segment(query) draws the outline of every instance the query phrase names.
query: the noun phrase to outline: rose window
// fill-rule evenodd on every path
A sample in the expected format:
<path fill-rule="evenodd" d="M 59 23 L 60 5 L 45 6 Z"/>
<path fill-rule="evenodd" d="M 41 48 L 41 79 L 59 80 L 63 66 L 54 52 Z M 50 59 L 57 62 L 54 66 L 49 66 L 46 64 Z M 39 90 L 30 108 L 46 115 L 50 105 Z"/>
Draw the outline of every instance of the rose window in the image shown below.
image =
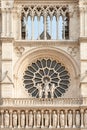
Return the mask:
<path fill-rule="evenodd" d="M 29 91 L 27 92 L 33 96 L 31 97 L 42 98 L 54 98 L 61 97 L 67 90 L 69 86 L 70 82 L 70 77 L 69 73 L 65 67 L 64 65 L 59 62 L 58 62 L 55 60 L 49 58 L 47 59 L 42 59 L 38 60 L 27 67 L 27 70 L 25 72 L 23 77 L 24 83 L 25 88 Z"/>

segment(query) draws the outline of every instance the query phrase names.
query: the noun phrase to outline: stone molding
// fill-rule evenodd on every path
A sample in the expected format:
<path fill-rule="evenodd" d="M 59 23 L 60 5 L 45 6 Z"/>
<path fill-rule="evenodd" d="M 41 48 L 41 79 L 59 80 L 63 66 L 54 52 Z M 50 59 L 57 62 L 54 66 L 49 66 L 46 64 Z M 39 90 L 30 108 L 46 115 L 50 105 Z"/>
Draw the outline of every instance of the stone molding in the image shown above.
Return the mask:
<path fill-rule="evenodd" d="M 26 107 L 35 107 L 33 106 L 38 107 L 43 107 L 41 108 L 46 107 L 54 107 L 52 106 L 59 107 L 65 107 L 63 106 L 69 107 L 70 105 L 70 108 L 72 104 L 73 107 L 77 107 L 81 105 L 86 105 L 87 103 L 87 98 L 64 98 L 50 99 L 45 99 L 41 98 L 43 99 L 29 98 L 30 99 L 26 98 L 17 98 L 19 99 L 15 98 L 11 99 L 12 98 L 3 98 L 1 99 L 0 100 L 0 101 L 3 107 L 8 106 L 13 106 L 14 105 L 16 107 L 21 107 L 19 106 Z"/>
<path fill-rule="evenodd" d="M 15 40 L 14 42 L 14 46 L 26 46 L 31 47 L 44 46 L 42 47 L 47 46 L 56 46 L 69 45 L 78 45 L 78 43 L 79 45 L 78 40 L 56 40 L 58 41 L 52 40 L 43 40 L 45 41 L 41 40 L 36 41 L 22 40 Z"/>
<path fill-rule="evenodd" d="M 0 40 L 5 43 L 10 43 L 14 41 L 14 38 L 8 37 L 1 37 L 1 39 Z"/>
<path fill-rule="evenodd" d="M 38 4 L 41 3 L 45 4 L 43 3 L 47 4 L 45 3 L 51 3 L 51 0 L 42 0 L 44 1 L 40 0 L 39 1 L 37 0 L 30 0 L 32 1 L 24 0 L 15 0 L 14 3 L 24 3 L 22 2 L 27 3 L 37 3 L 38 1 Z M 78 3 L 80 1 L 78 0 L 64 0 L 66 1 L 60 0 L 62 1 L 58 0 L 53 0 L 55 1 L 51 4 L 56 3 L 60 3 L 60 4 L 64 3 L 62 4 L 67 3 Z"/>
<path fill-rule="evenodd" d="M 82 42 L 87 42 L 87 37 L 85 35 L 84 37 L 80 37 L 79 40 L 80 44 Z"/>

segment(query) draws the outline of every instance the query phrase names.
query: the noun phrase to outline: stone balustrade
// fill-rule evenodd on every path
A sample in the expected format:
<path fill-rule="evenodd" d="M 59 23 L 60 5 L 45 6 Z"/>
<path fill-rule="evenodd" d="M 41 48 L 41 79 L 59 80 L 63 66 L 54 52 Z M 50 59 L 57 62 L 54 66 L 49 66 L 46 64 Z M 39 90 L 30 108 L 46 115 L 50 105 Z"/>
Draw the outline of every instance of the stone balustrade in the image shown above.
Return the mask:
<path fill-rule="evenodd" d="M 65 105 L 72 106 L 70 105 L 77 106 L 83 104 L 83 99 L 83 98 L 65 98 L 51 99 L 43 99 L 31 98 L 27 99 L 29 98 L 25 99 L 27 98 L 21 99 L 17 98 L 19 99 L 8 99 L 10 98 L 6 99 L 8 98 L 2 98 L 4 99 L 0 99 L 2 100 L 0 101 L 3 106 L 14 106 L 12 105 L 17 106 L 27 106 L 25 107 L 33 106 L 31 107 L 36 106 L 49 106 L 47 105 L 52 106 L 62 106 L 60 105 L 67 106 Z M 87 105 L 87 102 L 87 101 L 86 101 L 85 101 L 86 100 L 87 100 L 87 99 L 86 99 L 84 99 L 84 101 Z"/>
<path fill-rule="evenodd" d="M 1 109 L 0 112 L 0 117 L 1 121 L 0 128 L 87 128 L 87 108 L 83 109 L 58 109 L 60 108 L 52 109 L 35 109 L 37 108 L 33 109 L 20 109 L 22 110 L 18 109 L 14 108 L 15 109 Z"/>

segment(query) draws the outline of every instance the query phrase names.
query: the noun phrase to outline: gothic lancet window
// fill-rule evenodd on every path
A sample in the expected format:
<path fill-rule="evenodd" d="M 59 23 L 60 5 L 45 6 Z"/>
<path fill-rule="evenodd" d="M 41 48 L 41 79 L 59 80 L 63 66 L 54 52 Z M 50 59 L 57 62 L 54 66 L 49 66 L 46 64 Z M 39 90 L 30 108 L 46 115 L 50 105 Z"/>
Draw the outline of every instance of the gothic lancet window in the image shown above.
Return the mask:
<path fill-rule="evenodd" d="M 58 7 L 56 6 L 55 8 L 51 6 L 52 7 L 48 6 L 45 6 L 41 7 L 37 6 L 33 6 L 29 8 L 27 7 L 23 8 L 22 13 L 21 25 L 22 31 L 22 39 L 31 40 L 58 40 L 69 39 L 69 17 L 68 8 L 64 6 L 65 7 Z"/>

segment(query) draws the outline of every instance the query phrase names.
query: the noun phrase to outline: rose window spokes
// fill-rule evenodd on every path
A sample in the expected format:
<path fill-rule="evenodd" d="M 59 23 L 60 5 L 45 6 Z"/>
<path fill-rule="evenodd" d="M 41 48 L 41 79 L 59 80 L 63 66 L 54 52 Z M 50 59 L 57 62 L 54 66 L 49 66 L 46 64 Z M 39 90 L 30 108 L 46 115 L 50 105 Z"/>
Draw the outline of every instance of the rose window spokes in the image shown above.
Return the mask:
<path fill-rule="evenodd" d="M 27 92 L 33 96 L 31 97 L 42 98 L 54 98 L 61 97 L 67 90 L 70 84 L 70 77 L 69 73 L 66 69 L 65 66 L 55 60 L 51 59 L 40 59 L 28 66 L 26 71 L 25 72 L 23 77 L 24 81 L 24 84 L 25 88 L 29 91 Z"/>

